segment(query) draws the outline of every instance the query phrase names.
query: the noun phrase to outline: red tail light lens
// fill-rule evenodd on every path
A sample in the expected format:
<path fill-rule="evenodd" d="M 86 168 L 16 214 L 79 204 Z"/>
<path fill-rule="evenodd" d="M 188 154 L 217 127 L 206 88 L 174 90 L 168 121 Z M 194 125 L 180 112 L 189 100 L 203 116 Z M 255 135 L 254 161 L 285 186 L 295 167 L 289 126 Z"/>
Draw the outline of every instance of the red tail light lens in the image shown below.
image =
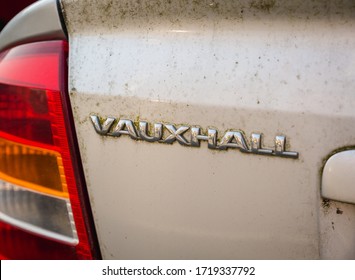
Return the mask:
<path fill-rule="evenodd" d="M 66 122 L 69 108 L 65 108 L 66 78 L 66 61 L 69 47 L 65 41 L 49 41 L 18 46 L 0 54 L 0 254 L 1 258 L 20 259 L 90 259 L 94 257 L 91 238 L 84 203 L 82 199 L 82 187 L 79 181 L 78 168 L 73 160 L 74 141 Z"/>

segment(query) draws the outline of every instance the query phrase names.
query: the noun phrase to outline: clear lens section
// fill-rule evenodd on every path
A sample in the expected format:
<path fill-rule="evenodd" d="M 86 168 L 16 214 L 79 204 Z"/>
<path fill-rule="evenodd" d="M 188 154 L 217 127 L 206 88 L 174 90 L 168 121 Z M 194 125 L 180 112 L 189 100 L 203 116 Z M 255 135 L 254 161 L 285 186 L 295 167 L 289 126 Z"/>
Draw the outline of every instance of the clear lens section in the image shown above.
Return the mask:
<path fill-rule="evenodd" d="M 0 219 L 5 222 L 37 234 L 73 245 L 78 244 L 78 238 L 74 223 L 71 206 L 69 200 L 41 194 L 4 181 L 0 179 Z"/>

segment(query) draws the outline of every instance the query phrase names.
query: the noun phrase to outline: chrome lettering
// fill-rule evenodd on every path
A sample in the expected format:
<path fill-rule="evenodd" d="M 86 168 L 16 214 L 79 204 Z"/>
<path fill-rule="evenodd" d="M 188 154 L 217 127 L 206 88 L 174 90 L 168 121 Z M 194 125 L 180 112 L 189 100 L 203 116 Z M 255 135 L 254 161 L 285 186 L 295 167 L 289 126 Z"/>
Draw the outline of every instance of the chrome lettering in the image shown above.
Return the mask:
<path fill-rule="evenodd" d="M 112 133 L 108 133 L 108 135 L 112 136 L 116 136 L 118 137 L 123 134 L 125 135 L 129 135 L 132 139 L 138 139 L 138 136 L 133 123 L 131 120 L 120 119 L 115 128 L 113 129 Z"/>
<path fill-rule="evenodd" d="M 286 137 L 284 136 L 276 136 L 275 139 L 275 154 L 276 156 L 287 157 L 295 158 L 298 157 L 298 153 L 296 152 L 294 152 L 286 151 Z"/>
<path fill-rule="evenodd" d="M 139 123 L 139 128 L 138 132 L 140 139 L 150 142 L 153 142 L 161 140 L 163 132 L 163 125 L 160 123 L 155 123 L 154 126 L 154 136 L 149 136 L 147 131 L 148 129 L 148 123 L 143 121 L 142 121 L 140 122 Z"/>
<path fill-rule="evenodd" d="M 222 150 L 228 149 L 229 148 L 237 148 L 244 152 L 249 152 L 249 149 L 247 145 L 244 137 L 242 133 L 241 132 L 229 131 L 228 133 L 227 131 L 219 144 L 218 148 Z"/>
<path fill-rule="evenodd" d="M 244 135 L 241 131 L 227 131 L 219 143 L 217 140 L 218 130 L 207 128 L 207 135 L 201 133 L 201 128 L 197 127 L 181 126 L 177 128 L 172 124 L 153 123 L 153 132 L 148 135 L 148 129 L 149 123 L 144 121 L 140 121 L 137 128 L 131 119 L 120 119 L 114 127 L 114 123 L 118 120 L 113 117 L 108 117 L 102 122 L 98 115 L 91 115 L 90 118 L 96 132 L 101 135 L 114 136 L 129 135 L 132 139 L 139 140 L 143 140 L 149 142 L 157 142 L 171 144 L 176 141 L 185 146 L 200 147 L 200 141 L 207 141 L 209 149 L 226 150 L 230 148 L 237 149 L 243 152 L 264 155 L 292 158 L 297 159 L 299 155 L 298 152 L 286 151 L 286 137 L 281 135 L 275 137 L 274 144 L 274 149 L 263 148 L 262 134 L 256 133 L 252 133 L 250 139 L 250 147 Z M 170 135 L 163 139 L 164 131 Z M 189 138 L 190 142 L 185 138 Z"/>
<path fill-rule="evenodd" d="M 176 139 L 180 144 L 189 146 L 190 144 L 183 136 L 184 133 L 188 130 L 189 130 L 189 127 L 185 126 L 182 126 L 177 129 L 176 129 L 174 125 L 170 124 L 167 124 L 163 126 L 170 132 L 170 135 L 163 140 L 164 143 L 172 144 Z"/>
<path fill-rule="evenodd" d="M 99 117 L 95 115 L 91 115 L 93 116 L 90 116 L 96 132 L 101 135 L 106 135 L 110 129 L 112 125 L 116 119 L 112 117 L 109 117 L 101 124 Z"/>
<path fill-rule="evenodd" d="M 198 127 L 192 127 L 191 130 L 191 146 L 196 147 L 200 147 L 200 140 L 207 141 L 208 143 L 208 148 L 213 149 L 217 148 L 217 131 L 213 129 L 208 129 L 207 135 L 204 135 L 200 134 L 201 129 Z"/>
<path fill-rule="evenodd" d="M 253 133 L 251 135 L 251 152 L 254 153 L 260 154 L 271 155 L 273 152 L 274 151 L 270 149 L 266 149 L 262 148 L 262 136 L 261 134 Z"/>

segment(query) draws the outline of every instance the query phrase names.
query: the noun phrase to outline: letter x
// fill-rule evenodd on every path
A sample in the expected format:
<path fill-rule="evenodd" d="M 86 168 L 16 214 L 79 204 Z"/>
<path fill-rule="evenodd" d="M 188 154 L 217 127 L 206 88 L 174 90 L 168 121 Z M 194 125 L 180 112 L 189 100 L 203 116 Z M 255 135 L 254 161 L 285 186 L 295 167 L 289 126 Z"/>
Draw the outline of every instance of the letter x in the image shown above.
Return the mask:
<path fill-rule="evenodd" d="M 183 134 L 190 128 L 186 126 L 182 126 L 177 129 L 176 129 L 174 125 L 168 124 L 163 126 L 171 133 L 166 139 L 163 140 L 164 143 L 172 144 L 176 139 L 180 144 L 184 145 L 188 145 L 190 144 L 183 136 Z"/>

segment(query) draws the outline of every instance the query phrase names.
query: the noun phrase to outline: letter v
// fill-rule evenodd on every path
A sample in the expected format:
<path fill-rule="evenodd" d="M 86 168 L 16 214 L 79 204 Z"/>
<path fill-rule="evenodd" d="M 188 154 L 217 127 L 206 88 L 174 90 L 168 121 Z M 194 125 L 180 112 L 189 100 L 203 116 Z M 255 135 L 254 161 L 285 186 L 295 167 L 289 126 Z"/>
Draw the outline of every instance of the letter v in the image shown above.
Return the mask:
<path fill-rule="evenodd" d="M 106 135 L 114 122 L 116 119 L 117 118 L 110 117 L 106 118 L 106 120 L 101 124 L 99 117 L 95 115 L 91 115 L 90 117 L 96 132 L 101 135 Z"/>

